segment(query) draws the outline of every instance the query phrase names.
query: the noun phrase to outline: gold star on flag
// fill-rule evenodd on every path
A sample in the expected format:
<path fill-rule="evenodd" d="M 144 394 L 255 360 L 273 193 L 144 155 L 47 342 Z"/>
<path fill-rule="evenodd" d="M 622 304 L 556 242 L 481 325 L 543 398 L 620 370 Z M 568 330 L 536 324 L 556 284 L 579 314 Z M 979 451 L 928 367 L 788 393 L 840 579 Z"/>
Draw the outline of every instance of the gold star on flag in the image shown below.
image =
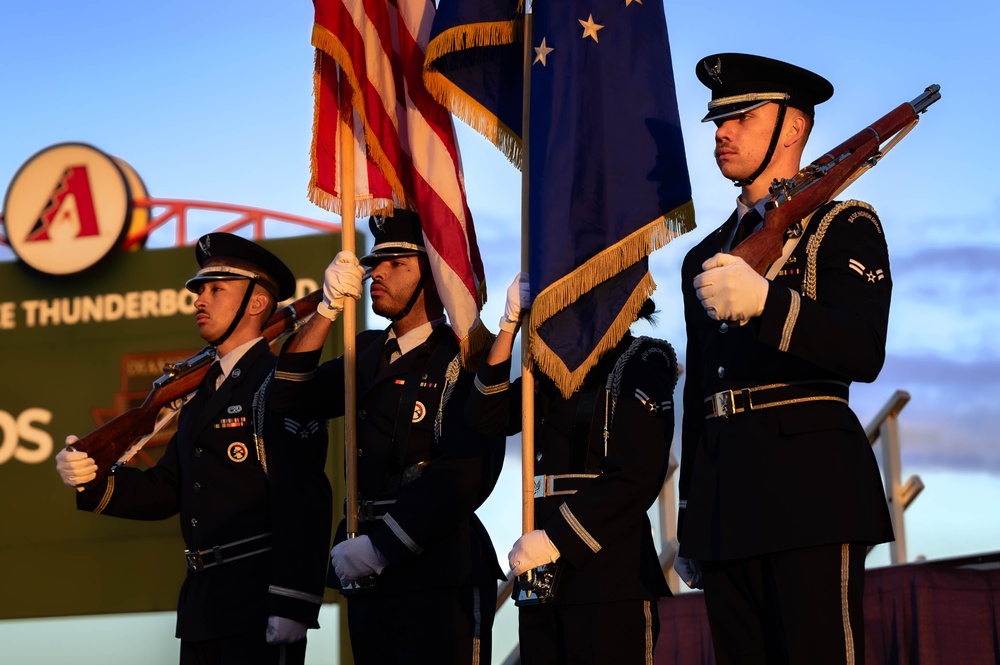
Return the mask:
<path fill-rule="evenodd" d="M 579 23 L 583 26 L 584 30 L 582 38 L 592 37 L 596 43 L 598 42 L 597 31 L 605 27 L 602 25 L 596 24 L 593 20 L 592 14 L 590 14 L 587 21 L 585 21 L 578 19 Z"/>
<path fill-rule="evenodd" d="M 629 6 L 633 3 L 631 2 L 635 2 L 639 4 L 642 4 L 642 0 L 626 0 L 626 6 Z"/>
<path fill-rule="evenodd" d="M 546 66 L 546 56 L 555 49 L 547 46 L 545 37 L 543 38 L 540 45 L 534 49 L 536 56 L 532 64 L 540 62 L 543 66 Z"/>

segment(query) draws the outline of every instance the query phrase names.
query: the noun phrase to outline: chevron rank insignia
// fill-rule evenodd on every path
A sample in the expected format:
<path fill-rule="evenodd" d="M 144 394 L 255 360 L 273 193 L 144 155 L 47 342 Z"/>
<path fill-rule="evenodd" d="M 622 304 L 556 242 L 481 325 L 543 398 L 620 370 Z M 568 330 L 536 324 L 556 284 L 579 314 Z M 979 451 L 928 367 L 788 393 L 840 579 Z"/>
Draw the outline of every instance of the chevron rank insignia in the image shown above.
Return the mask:
<path fill-rule="evenodd" d="M 883 270 L 880 268 L 874 269 L 866 268 L 866 266 L 856 259 L 849 259 L 849 268 L 865 278 L 868 283 L 876 283 L 882 280 L 885 276 Z"/>
<path fill-rule="evenodd" d="M 290 418 L 286 418 L 284 424 L 286 431 L 302 439 L 306 439 L 317 433 L 320 428 L 318 421 L 312 421 L 302 424 Z"/>
<path fill-rule="evenodd" d="M 670 401 L 655 402 L 640 389 L 637 388 L 635 392 L 635 397 L 642 405 L 652 413 L 658 413 L 670 411 L 672 407 Z"/>

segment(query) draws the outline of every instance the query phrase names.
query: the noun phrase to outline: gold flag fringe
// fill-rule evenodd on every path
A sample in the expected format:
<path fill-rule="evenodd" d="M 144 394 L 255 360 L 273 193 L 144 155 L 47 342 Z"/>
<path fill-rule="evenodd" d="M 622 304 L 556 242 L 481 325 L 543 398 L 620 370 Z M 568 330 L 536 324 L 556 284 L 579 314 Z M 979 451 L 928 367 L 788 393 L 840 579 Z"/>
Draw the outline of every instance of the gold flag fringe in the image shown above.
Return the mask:
<path fill-rule="evenodd" d="M 617 345 L 628 331 L 646 300 L 655 292 L 656 284 L 648 271 L 642 279 L 604 336 L 584 361 L 575 370 L 570 371 L 557 354 L 553 352 L 538 334 L 531 335 L 532 345 L 531 352 L 536 364 L 541 371 L 552 379 L 564 398 L 569 398 L 582 384 L 587 374 L 598 362 L 602 356 Z M 533 311 L 529 321 L 533 318 Z M 537 327 L 531 324 L 532 329 Z"/>
<path fill-rule="evenodd" d="M 574 302 L 582 295 L 667 244 L 674 238 L 695 228 L 693 203 L 689 201 L 665 215 L 657 219 L 601 252 L 541 292 L 532 303 L 527 336 L 531 341 L 531 352 L 539 368 L 553 380 L 564 396 L 569 396 L 580 386 L 587 373 L 597 362 L 602 354 L 614 347 L 626 333 L 642 305 L 655 289 L 652 277 L 647 273 L 607 332 L 584 362 L 575 371 L 570 371 L 565 364 L 544 342 L 537 333 L 538 328 L 547 320 Z"/>
<path fill-rule="evenodd" d="M 480 319 L 467 336 L 460 341 L 460 350 L 463 368 L 469 371 L 473 372 L 477 371 L 478 365 L 481 360 L 485 355 L 485 351 L 491 347 L 495 339 L 495 335 L 487 329 Z"/>
<path fill-rule="evenodd" d="M 432 96 L 452 113 L 493 144 L 517 168 L 521 169 L 521 138 L 496 116 L 477 101 L 455 85 L 445 76 L 434 68 L 434 61 L 447 54 L 477 47 L 507 45 L 523 39 L 523 19 L 507 21 L 471 24 L 447 30 L 431 40 L 427 48 L 423 74 L 425 85 Z"/>

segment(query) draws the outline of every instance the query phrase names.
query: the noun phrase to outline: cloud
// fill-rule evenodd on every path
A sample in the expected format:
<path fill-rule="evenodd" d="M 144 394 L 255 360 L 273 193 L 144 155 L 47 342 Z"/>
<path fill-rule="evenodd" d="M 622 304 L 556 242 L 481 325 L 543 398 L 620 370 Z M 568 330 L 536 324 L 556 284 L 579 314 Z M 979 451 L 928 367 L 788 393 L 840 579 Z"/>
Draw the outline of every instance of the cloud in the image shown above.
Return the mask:
<path fill-rule="evenodd" d="M 910 400 L 899 414 L 901 452 L 904 463 L 917 466 L 1000 473 L 1000 447 L 994 427 L 1000 420 L 1000 403 L 995 397 L 1000 394 L 1000 360 L 985 360 L 974 358 L 961 360 L 945 356 L 927 355 L 914 356 L 890 355 L 878 380 L 873 384 L 852 384 L 851 403 L 863 424 L 867 425 L 898 389 L 910 394 Z"/>
<path fill-rule="evenodd" d="M 996 305 L 993 288 L 1000 283 L 1000 246 L 933 246 L 896 258 L 890 249 L 893 279 L 893 299 L 891 309 L 888 346 L 891 352 L 909 355 L 937 354 L 991 361 L 1000 360 L 1000 349 L 996 343 L 995 332 L 1000 326 L 1000 309 Z"/>

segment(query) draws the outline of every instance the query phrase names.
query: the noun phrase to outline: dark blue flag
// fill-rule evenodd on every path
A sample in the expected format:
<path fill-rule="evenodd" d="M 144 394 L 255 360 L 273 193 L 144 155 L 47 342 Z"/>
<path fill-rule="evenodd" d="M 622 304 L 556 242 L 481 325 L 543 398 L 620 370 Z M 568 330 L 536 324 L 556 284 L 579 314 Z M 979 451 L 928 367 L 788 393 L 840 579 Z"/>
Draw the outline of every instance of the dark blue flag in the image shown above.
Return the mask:
<path fill-rule="evenodd" d="M 532 59 L 529 128 L 529 268 L 532 302 L 527 335 L 536 364 L 567 395 L 577 388 L 601 355 L 620 341 L 655 287 L 647 265 L 649 254 L 695 226 L 663 5 L 657 0 L 539 0 L 533 4 Z M 428 85 L 458 115 L 484 134 L 518 164 L 524 26 L 515 0 L 441 0 L 428 49 Z"/>

